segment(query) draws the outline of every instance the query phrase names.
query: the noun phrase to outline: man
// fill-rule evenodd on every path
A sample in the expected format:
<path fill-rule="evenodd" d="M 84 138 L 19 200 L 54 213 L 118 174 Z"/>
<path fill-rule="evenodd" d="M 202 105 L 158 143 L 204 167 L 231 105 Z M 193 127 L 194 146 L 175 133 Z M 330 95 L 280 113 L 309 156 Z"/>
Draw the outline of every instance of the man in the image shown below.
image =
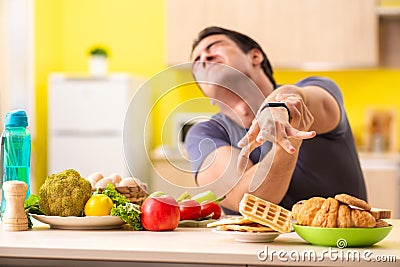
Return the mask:
<path fill-rule="evenodd" d="M 255 195 L 289 209 L 298 201 L 315 196 L 333 196 L 338 193 L 346 193 L 366 200 L 366 190 L 352 134 L 344 108 L 342 95 L 336 84 L 327 79 L 319 77 L 306 78 L 293 85 L 277 86 L 273 77 L 273 71 L 265 54 L 259 45 L 249 37 L 237 32 L 217 27 L 209 27 L 202 31 L 194 42 L 191 55 L 193 75 L 205 96 L 218 105 L 220 112 L 209 121 L 197 124 L 191 128 L 186 138 L 185 145 L 194 170 L 197 184 L 201 186 L 208 185 L 220 192 L 225 189 L 226 198 L 222 203 L 226 214 L 237 214 L 240 200 L 245 192 L 250 192 Z"/>

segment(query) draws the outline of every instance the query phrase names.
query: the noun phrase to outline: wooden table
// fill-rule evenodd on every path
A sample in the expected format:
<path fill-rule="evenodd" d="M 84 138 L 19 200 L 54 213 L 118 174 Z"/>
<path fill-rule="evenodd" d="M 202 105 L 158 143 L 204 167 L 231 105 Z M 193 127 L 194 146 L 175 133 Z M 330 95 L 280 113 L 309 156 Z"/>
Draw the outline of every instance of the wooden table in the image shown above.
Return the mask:
<path fill-rule="evenodd" d="M 51 229 L 46 225 L 36 226 L 33 230 L 18 232 L 7 232 L 2 230 L 0 225 L 0 266 L 144 266 L 148 267 L 153 266 L 212 266 L 219 264 L 226 266 L 247 266 L 264 265 L 289 266 L 400 266 L 400 220 L 388 220 L 394 227 L 390 234 L 383 240 L 372 247 L 362 248 L 347 248 L 343 249 L 314 246 L 308 244 L 295 233 L 281 234 L 273 243 L 244 243 L 235 241 L 231 236 L 217 234 L 206 228 L 181 228 L 168 232 L 128 231 L 123 229 L 109 230 L 61 230 Z M 315 252 L 318 258 L 314 259 L 298 259 L 294 257 L 311 251 Z M 344 253 L 360 253 L 359 261 L 354 256 L 346 257 L 350 260 L 336 258 Z M 269 255 L 266 259 L 262 260 L 265 256 L 264 250 Z M 391 263 L 381 261 L 384 260 L 396 261 Z"/>

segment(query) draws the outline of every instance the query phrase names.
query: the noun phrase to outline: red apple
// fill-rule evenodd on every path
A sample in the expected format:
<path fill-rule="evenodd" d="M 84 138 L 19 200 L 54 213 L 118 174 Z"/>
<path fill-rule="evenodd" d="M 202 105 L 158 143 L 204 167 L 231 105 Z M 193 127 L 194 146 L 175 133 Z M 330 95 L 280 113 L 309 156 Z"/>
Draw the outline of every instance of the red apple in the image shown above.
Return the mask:
<path fill-rule="evenodd" d="M 200 218 L 201 212 L 201 207 L 199 203 L 195 200 L 191 199 L 187 199 L 185 200 L 184 200 L 179 203 L 180 215 L 180 220 L 195 220 L 199 218 Z"/>
<path fill-rule="evenodd" d="M 174 230 L 178 225 L 180 217 L 180 212 L 178 204 L 175 199 L 171 196 L 165 195 L 159 196 L 151 196 L 146 199 L 143 203 L 141 207 L 141 221 L 143 226 L 146 230 L 155 231 L 167 231 Z"/>

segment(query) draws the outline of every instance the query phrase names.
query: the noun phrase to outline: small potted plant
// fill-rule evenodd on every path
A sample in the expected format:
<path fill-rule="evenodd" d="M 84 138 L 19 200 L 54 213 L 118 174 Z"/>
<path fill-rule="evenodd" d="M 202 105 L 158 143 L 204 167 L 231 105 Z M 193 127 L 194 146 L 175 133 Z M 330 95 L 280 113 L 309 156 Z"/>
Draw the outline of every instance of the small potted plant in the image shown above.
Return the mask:
<path fill-rule="evenodd" d="M 89 55 L 90 56 L 89 63 L 89 68 L 90 74 L 95 75 L 106 75 L 108 70 L 108 51 L 104 47 L 96 46 L 91 49 L 90 48 Z"/>

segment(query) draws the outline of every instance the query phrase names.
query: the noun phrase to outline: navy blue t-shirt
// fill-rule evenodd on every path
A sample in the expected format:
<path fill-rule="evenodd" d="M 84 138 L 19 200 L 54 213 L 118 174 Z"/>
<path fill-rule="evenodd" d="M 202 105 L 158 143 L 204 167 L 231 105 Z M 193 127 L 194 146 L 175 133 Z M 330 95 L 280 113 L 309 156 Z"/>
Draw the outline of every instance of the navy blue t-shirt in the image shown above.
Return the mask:
<path fill-rule="evenodd" d="M 295 85 L 302 87 L 312 85 L 319 86 L 331 93 L 340 106 L 341 116 L 338 126 L 329 133 L 318 135 L 312 139 L 303 140 L 299 153 L 298 160 L 287 192 L 280 204 L 285 208 L 290 209 L 297 201 L 310 198 L 314 196 L 331 197 L 339 193 L 346 193 L 366 200 L 366 189 L 352 133 L 344 107 L 342 93 L 336 84 L 331 80 L 320 77 L 310 77 L 300 81 Z M 220 112 L 207 121 L 198 123 L 191 128 L 186 136 L 185 145 L 196 176 L 205 158 L 218 147 L 225 146 L 230 146 L 238 148 L 237 143 L 246 133 L 246 129 L 239 126 Z M 271 148 L 271 144 L 267 142 L 250 154 L 250 160 L 254 163 L 259 162 L 268 152 Z M 225 213 L 232 214 L 234 213 L 225 209 Z"/>

